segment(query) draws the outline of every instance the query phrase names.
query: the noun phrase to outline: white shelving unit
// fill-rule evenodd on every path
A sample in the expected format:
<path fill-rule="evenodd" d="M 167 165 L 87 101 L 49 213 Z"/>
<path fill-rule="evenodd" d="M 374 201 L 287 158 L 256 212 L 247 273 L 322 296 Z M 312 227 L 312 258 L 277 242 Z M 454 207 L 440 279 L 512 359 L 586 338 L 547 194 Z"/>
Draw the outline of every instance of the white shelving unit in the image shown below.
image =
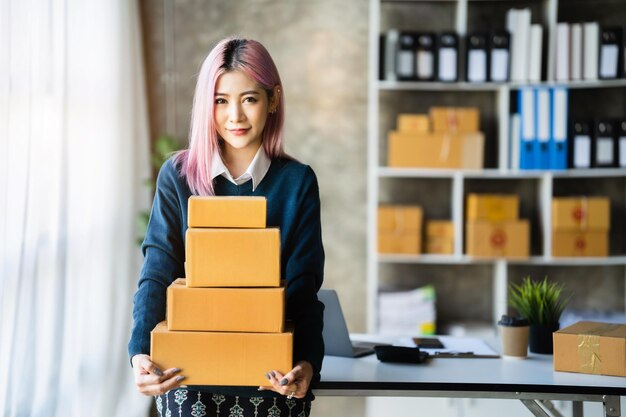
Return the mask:
<path fill-rule="evenodd" d="M 379 281 L 379 269 L 381 265 L 394 264 L 434 265 L 443 268 L 458 265 L 492 264 L 493 301 L 492 310 L 494 323 L 507 309 L 508 268 L 512 265 L 529 265 L 570 267 L 585 266 L 611 266 L 624 267 L 624 276 L 626 281 L 626 253 L 606 258 L 552 258 L 551 253 L 551 203 L 554 193 L 555 183 L 564 179 L 626 178 L 626 169 L 601 169 L 558 171 L 515 171 L 507 169 L 509 148 L 509 117 L 511 92 L 527 84 L 513 82 L 503 83 L 475 83 L 461 82 L 453 83 L 431 82 L 383 81 L 378 80 L 379 50 L 379 36 L 381 32 L 381 0 L 370 0 L 368 111 L 368 256 L 367 307 L 369 332 L 377 332 Z M 437 170 L 413 168 L 392 168 L 381 165 L 380 144 L 384 139 L 380 137 L 379 125 L 381 108 L 380 92 L 399 92 L 453 93 L 461 95 L 478 93 L 494 94 L 494 112 L 496 116 L 498 153 L 496 167 L 478 171 L 456 170 Z M 476 259 L 463 254 L 464 232 L 464 199 L 467 180 L 519 180 L 536 182 L 537 196 L 542 245 L 541 254 L 522 260 L 486 259 Z M 426 255 L 383 255 L 377 253 L 377 210 L 380 200 L 381 181 L 386 179 L 411 179 L 422 181 L 441 179 L 450 180 L 450 217 L 454 224 L 455 234 L 454 253 L 448 256 Z M 557 23 L 558 0 L 526 1 L 526 3 L 542 4 L 544 35 L 548 37 L 547 70 L 552 75 L 554 49 L 552 36 Z M 438 0 L 428 2 L 434 6 L 443 3 L 455 3 L 455 30 L 461 36 L 466 35 L 468 24 L 468 7 L 486 7 L 499 1 Z M 556 83 L 550 78 L 535 85 L 550 86 L 557 85 L 575 89 L 626 88 L 626 79 Z M 519 7 L 519 2 L 499 0 L 512 8 Z M 389 3 L 420 3 L 419 0 L 404 0 Z M 619 198 L 626 199 L 626 186 Z M 414 30 L 420 30 L 417 21 Z"/>

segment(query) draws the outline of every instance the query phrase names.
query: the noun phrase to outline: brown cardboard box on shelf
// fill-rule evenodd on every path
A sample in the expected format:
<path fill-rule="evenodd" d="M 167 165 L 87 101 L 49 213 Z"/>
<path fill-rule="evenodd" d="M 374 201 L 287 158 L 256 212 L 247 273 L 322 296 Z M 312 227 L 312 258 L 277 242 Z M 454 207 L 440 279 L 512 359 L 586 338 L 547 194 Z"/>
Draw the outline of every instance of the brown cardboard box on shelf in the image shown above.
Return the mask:
<path fill-rule="evenodd" d="M 193 228 L 205 227 L 220 228 L 266 228 L 266 197 L 238 196 L 191 196 L 188 200 L 188 227 Z"/>
<path fill-rule="evenodd" d="M 554 371 L 561 371 L 626 377 L 626 324 L 613 324 L 597 322 L 581 321 L 553 333 L 554 359 Z"/>
<path fill-rule="evenodd" d="M 454 251 L 454 227 L 452 221 L 444 220 L 431 220 L 426 222 L 426 253 L 431 254 L 452 254 Z"/>
<path fill-rule="evenodd" d="M 397 127 L 398 131 L 408 133 L 428 133 L 430 130 L 430 125 L 429 116 L 426 114 L 399 114 L 397 118 Z"/>
<path fill-rule="evenodd" d="M 292 370 L 293 333 L 290 329 L 282 333 L 209 332 L 189 331 L 169 331 L 165 322 L 161 322 L 151 331 L 151 359 L 162 369 L 177 367 L 182 369 L 186 377 L 185 384 L 194 385 L 258 386 L 267 385 L 266 373 L 274 368 L 284 374 Z"/>
<path fill-rule="evenodd" d="M 467 221 L 476 221 L 503 222 L 517 220 L 519 217 L 519 196 L 512 194 L 472 194 L 467 194 L 466 203 L 466 217 Z"/>
<path fill-rule="evenodd" d="M 195 228 L 188 228 L 186 232 L 186 270 L 187 286 L 192 287 L 276 287 L 280 286 L 280 234 L 278 228 L 255 229 Z"/>
<path fill-rule="evenodd" d="M 560 197 L 552 199 L 552 228 L 555 230 L 598 230 L 607 231 L 610 227 L 610 203 L 608 198 L 604 197 Z"/>
<path fill-rule="evenodd" d="M 279 333 L 284 331 L 285 309 L 285 291 L 284 287 L 272 288 L 260 288 L 256 287 L 242 288 L 187 288 L 185 279 L 178 279 L 167 288 L 167 330 L 256 332 Z"/>
<path fill-rule="evenodd" d="M 421 207 L 417 206 L 381 205 L 378 209 L 378 253 L 385 253 L 418 254 L 421 252 L 421 236 L 423 213 Z"/>
<path fill-rule="evenodd" d="M 388 135 L 388 167 L 407 167 L 453 169 L 483 169 L 484 136 L 482 132 L 462 134 L 457 135 L 445 133 L 405 133 L 397 131 L 391 131 Z"/>
<path fill-rule="evenodd" d="M 429 112 L 432 124 L 432 128 L 433 132 L 459 133 L 469 133 L 478 132 L 480 129 L 479 112 L 478 108 L 472 107 L 431 107 Z"/>
<path fill-rule="evenodd" d="M 500 223 L 493 223 L 485 221 L 472 221 L 466 223 L 466 253 L 471 256 L 480 257 L 528 258 L 530 250 L 530 226 L 528 220 L 522 219 L 521 220 L 511 221 Z"/>
<path fill-rule="evenodd" d="M 580 256 L 601 257 L 606 257 L 609 253 L 608 232 L 604 231 L 584 231 L 552 230 L 552 256 L 557 257 L 576 257 Z"/>

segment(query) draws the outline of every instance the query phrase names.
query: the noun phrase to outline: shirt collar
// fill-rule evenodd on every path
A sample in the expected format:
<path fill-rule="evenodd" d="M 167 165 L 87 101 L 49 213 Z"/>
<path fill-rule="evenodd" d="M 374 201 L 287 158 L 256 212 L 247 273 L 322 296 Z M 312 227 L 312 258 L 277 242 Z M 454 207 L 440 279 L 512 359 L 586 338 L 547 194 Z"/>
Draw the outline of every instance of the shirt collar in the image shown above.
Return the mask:
<path fill-rule="evenodd" d="M 235 185 L 240 185 L 246 182 L 251 178 L 253 182 L 252 190 L 254 191 L 267 173 L 271 164 L 271 160 L 264 151 L 263 146 L 260 146 L 255 156 L 246 170 L 241 176 L 235 179 L 232 176 L 218 152 L 214 153 L 211 168 L 211 180 L 212 180 L 221 175 Z"/>

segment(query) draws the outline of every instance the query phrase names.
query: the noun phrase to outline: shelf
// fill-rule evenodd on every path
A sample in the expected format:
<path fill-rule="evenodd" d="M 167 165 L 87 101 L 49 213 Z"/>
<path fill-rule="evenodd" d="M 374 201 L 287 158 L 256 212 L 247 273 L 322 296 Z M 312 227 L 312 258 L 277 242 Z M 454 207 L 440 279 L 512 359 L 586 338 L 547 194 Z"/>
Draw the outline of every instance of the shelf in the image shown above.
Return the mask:
<path fill-rule="evenodd" d="M 458 175 L 465 178 L 488 179 L 538 179 L 550 174 L 555 178 L 589 178 L 626 177 L 626 169 L 622 168 L 604 168 L 577 170 L 555 171 L 520 171 L 493 169 L 473 170 L 436 169 L 415 168 L 397 168 L 378 166 L 378 178 L 452 178 Z"/>
<path fill-rule="evenodd" d="M 448 82 L 430 82 L 408 81 L 378 81 L 378 88 L 383 91 L 452 91 L 461 92 L 465 91 L 470 92 L 495 92 L 504 87 L 512 89 L 517 89 L 528 86 L 541 86 L 548 87 L 561 86 L 573 89 L 590 89 L 613 88 L 626 88 L 626 79 L 615 79 L 613 80 L 579 81 L 559 82 L 553 81 L 550 82 L 544 81 L 537 83 L 522 83 L 518 82 L 490 83 Z"/>
<path fill-rule="evenodd" d="M 378 254 L 378 263 L 405 264 L 421 264 L 444 265 L 465 265 L 486 264 L 495 263 L 501 261 L 513 265 L 532 265 L 555 266 L 615 266 L 626 265 L 626 256 L 596 257 L 589 257 L 563 258 L 534 256 L 527 259 L 484 258 L 476 258 L 465 255 L 460 256 L 448 255 L 435 255 L 423 254 L 419 255 L 397 254 Z"/>

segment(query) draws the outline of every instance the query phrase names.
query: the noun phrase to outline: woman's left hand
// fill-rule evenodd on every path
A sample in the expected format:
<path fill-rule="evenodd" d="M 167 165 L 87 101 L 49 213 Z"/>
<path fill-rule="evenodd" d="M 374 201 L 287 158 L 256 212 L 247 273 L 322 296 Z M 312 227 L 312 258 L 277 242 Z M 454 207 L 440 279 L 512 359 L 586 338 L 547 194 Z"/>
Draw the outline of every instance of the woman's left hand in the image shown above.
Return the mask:
<path fill-rule="evenodd" d="M 269 372 L 266 376 L 271 383 L 271 387 L 259 387 L 259 390 L 271 390 L 288 397 L 289 398 L 304 398 L 309 388 L 313 375 L 313 369 L 311 364 L 306 361 L 299 361 L 291 371 L 284 375 L 275 370 Z"/>

